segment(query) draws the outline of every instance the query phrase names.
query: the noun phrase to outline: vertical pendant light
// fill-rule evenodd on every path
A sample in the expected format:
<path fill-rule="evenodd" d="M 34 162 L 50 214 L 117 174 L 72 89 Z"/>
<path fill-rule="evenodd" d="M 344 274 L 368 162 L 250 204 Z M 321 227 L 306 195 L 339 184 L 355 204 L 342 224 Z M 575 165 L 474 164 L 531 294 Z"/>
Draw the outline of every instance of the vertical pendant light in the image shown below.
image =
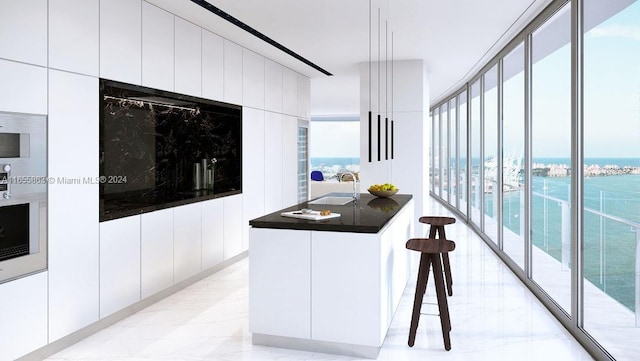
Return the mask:
<path fill-rule="evenodd" d="M 393 36 L 393 31 L 391 34 L 391 70 L 391 158 L 393 161 L 394 157 L 394 119 L 393 121 L 394 116 L 393 109 L 394 111 L 393 102 L 394 71 L 394 67 Z"/>
<path fill-rule="evenodd" d="M 380 63 L 381 59 L 380 52 L 380 8 L 378 8 L 378 66 L 377 64 L 378 72 L 378 103 L 377 126 L 378 131 L 377 134 L 377 142 L 378 146 L 377 151 L 377 156 L 378 161 L 381 161 L 381 111 L 380 107 L 381 103 L 380 94 Z"/>
<path fill-rule="evenodd" d="M 388 69 L 388 20 L 385 23 L 385 160 L 389 160 L 389 154 L 388 150 L 389 150 L 388 144 L 389 136 L 388 138 L 389 129 L 388 106 L 389 108 L 388 101 L 388 76 L 389 78 Z"/>
<path fill-rule="evenodd" d="M 369 97 L 368 126 L 368 163 L 372 162 L 372 122 L 371 89 L 371 80 L 372 82 L 371 75 L 371 9 L 372 11 L 371 2 L 373 0 L 369 0 L 369 70 Z"/>

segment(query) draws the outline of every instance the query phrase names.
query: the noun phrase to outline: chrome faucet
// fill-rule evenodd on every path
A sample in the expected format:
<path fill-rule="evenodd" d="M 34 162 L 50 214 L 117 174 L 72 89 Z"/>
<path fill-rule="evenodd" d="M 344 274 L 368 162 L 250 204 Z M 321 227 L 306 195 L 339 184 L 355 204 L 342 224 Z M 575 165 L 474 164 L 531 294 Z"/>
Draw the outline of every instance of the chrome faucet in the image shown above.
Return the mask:
<path fill-rule="evenodd" d="M 357 201 L 356 181 L 356 176 L 351 172 L 345 172 L 340 175 L 340 180 L 342 183 L 342 178 L 346 175 L 348 174 L 352 176 L 353 184 L 353 195 L 352 195 L 354 202 Z"/>

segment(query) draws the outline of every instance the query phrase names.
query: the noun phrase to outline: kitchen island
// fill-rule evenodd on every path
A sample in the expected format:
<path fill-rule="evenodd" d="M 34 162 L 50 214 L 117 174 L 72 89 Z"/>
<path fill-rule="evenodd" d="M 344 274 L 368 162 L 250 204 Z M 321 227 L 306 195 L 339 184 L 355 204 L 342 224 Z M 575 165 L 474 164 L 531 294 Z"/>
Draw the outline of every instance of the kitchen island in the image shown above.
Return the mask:
<path fill-rule="evenodd" d="M 249 327 L 254 344 L 373 358 L 377 357 L 409 277 L 414 258 L 405 248 L 405 243 L 413 235 L 414 219 L 414 203 L 411 195 L 395 195 L 389 198 L 379 198 L 362 193 L 357 201 L 341 205 L 316 204 L 305 202 L 250 221 L 249 284 Z M 280 214 L 301 209 L 326 210 L 341 214 L 338 218 L 316 221 L 284 217 Z M 331 194 L 331 196 L 350 196 L 350 194 Z"/>

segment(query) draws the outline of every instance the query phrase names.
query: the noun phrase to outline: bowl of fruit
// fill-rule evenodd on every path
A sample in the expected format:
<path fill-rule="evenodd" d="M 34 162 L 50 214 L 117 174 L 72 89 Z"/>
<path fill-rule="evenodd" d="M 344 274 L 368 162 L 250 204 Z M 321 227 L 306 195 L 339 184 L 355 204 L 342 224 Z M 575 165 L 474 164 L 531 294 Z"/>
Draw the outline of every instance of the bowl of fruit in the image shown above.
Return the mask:
<path fill-rule="evenodd" d="M 397 193 L 399 189 L 394 186 L 395 185 L 388 183 L 386 183 L 381 185 L 377 184 L 372 185 L 368 188 L 368 192 L 374 196 L 384 198 L 389 197 Z"/>

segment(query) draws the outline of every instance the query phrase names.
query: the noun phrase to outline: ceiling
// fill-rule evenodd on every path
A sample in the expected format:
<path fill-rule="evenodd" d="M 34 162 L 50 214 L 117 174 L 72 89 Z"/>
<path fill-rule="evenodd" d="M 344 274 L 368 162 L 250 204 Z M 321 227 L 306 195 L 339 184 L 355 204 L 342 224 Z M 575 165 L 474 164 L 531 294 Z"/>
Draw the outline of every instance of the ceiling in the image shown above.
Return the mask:
<path fill-rule="evenodd" d="M 145 0 L 215 33 L 269 58 L 311 78 L 311 116 L 335 116 L 359 114 L 359 83 L 358 64 L 369 60 L 369 0 L 206 0 L 212 4 L 333 74 L 327 76 L 202 8 L 189 0 Z M 383 14 L 387 14 L 389 33 L 393 32 L 393 55 L 396 60 L 424 59 L 429 75 L 431 103 L 435 102 L 460 86 L 498 51 L 537 13 L 552 0 L 371 0 L 374 14 L 373 23 L 377 24 L 376 10 L 379 5 Z M 374 56 L 377 51 L 377 32 L 373 30 Z M 384 61 L 384 48 L 381 53 Z"/>

